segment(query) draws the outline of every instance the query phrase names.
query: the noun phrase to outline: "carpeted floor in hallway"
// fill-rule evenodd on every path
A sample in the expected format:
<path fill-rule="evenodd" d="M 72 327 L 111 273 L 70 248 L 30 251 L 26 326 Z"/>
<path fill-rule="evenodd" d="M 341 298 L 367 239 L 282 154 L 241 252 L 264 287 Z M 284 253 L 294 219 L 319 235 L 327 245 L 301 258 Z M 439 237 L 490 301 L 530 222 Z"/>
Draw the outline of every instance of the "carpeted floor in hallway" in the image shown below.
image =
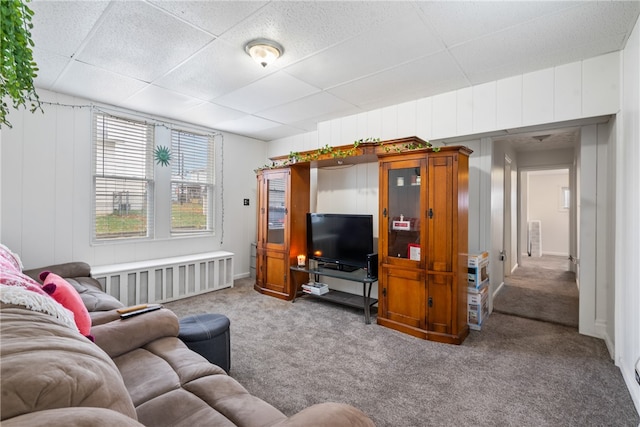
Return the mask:
<path fill-rule="evenodd" d="M 545 255 L 541 257 L 523 257 L 522 263 L 513 274 L 505 278 L 505 284 L 493 301 L 493 308 L 495 312 L 542 321 L 578 328 L 578 316 L 579 296 L 574 272 L 569 271 L 569 262 L 566 257 Z"/>

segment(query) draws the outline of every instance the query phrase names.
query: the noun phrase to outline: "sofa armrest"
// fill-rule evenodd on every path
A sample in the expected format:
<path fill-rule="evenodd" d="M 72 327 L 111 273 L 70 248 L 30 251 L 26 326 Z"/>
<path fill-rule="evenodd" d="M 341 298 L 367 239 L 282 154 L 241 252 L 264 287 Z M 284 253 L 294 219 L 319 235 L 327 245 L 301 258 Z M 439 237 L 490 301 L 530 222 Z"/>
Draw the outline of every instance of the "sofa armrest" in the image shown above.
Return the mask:
<path fill-rule="evenodd" d="M 273 427 L 302 427 L 306 426 L 329 427 L 375 427 L 373 421 L 369 418 L 360 410 L 352 406 L 345 404 L 330 402 L 317 404 L 304 409 L 296 414 L 274 425 Z"/>
<path fill-rule="evenodd" d="M 117 299 L 105 292 L 100 282 L 91 276 L 91 270 L 89 264 L 82 262 L 68 262 L 70 263 L 56 264 L 34 269 L 26 270 L 22 273 L 41 283 L 39 276 L 42 271 L 49 271 L 63 278 L 72 285 L 79 294 L 85 306 L 90 313 L 111 310 L 125 306 Z"/>
<path fill-rule="evenodd" d="M 165 337 L 177 337 L 179 332 L 179 324 L 178 319 L 172 311 L 163 308 L 125 319 L 120 319 L 117 310 L 110 311 L 108 315 L 116 319 L 108 322 L 92 326 L 91 331 L 97 345 L 101 348 L 112 358 L 119 356 L 130 351 L 141 347 L 155 340 Z"/>

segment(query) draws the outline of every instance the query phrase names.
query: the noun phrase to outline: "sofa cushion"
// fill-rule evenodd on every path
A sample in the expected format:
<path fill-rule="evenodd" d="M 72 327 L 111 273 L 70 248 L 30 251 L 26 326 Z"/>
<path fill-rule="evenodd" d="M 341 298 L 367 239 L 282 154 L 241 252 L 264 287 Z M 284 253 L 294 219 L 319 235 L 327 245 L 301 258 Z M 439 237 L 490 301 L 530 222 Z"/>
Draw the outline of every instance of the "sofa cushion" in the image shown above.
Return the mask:
<path fill-rule="evenodd" d="M 7 420 L 3 420 L 2 427 L 107 427 L 144 427 L 141 423 L 127 416 L 115 411 L 103 408 L 86 408 L 71 407 L 67 408 L 61 408 L 25 414 Z"/>
<path fill-rule="evenodd" d="M 286 418 L 281 412 L 267 403 L 249 394 L 247 390 L 218 366 L 211 364 L 203 357 L 188 349 L 182 341 L 174 337 L 165 337 L 151 342 L 143 347 L 114 358 L 114 361 L 121 372 L 138 414 L 138 420 L 146 425 L 160 426 L 231 425 L 245 426 L 270 425 L 280 422 Z"/>
<path fill-rule="evenodd" d="M 96 345 L 56 318 L 48 314 L 32 311 L 22 307 L 0 304 L 1 315 L 0 334 L 2 341 L 0 348 L 2 388 L 1 411 L 2 421 L 28 413 L 72 406 L 83 407 L 98 407 L 110 409 L 136 419 L 135 409 L 120 374 L 112 360 Z"/>
<path fill-rule="evenodd" d="M 91 319 L 87 310 L 80 296 L 73 286 L 61 277 L 53 273 L 44 270 L 40 275 L 40 279 L 44 282 L 42 289 L 51 296 L 58 302 L 73 313 L 75 322 L 79 331 L 85 336 L 93 340 L 90 334 L 91 324 Z"/>

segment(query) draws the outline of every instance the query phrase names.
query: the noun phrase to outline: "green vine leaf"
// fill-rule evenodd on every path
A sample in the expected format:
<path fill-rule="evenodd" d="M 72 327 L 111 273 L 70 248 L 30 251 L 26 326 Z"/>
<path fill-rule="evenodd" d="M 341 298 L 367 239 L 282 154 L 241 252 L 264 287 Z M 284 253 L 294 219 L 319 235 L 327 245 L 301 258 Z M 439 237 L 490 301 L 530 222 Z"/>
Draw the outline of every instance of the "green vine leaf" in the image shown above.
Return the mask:
<path fill-rule="evenodd" d="M 38 68 L 33 58 L 32 48 L 34 44 L 31 38 L 31 30 L 34 26 L 31 22 L 34 12 L 25 4 L 30 0 L 0 0 L 0 85 L 0 123 L 10 128 L 13 127 L 7 118 L 9 106 L 5 100 L 10 98 L 13 108 L 28 107 L 32 113 L 38 110 L 43 111 L 33 82 L 37 75 Z"/>
<path fill-rule="evenodd" d="M 160 165 L 164 167 L 168 166 L 171 160 L 171 153 L 168 147 L 161 146 L 157 146 L 154 151 L 154 155 L 156 162 L 156 164 Z"/>

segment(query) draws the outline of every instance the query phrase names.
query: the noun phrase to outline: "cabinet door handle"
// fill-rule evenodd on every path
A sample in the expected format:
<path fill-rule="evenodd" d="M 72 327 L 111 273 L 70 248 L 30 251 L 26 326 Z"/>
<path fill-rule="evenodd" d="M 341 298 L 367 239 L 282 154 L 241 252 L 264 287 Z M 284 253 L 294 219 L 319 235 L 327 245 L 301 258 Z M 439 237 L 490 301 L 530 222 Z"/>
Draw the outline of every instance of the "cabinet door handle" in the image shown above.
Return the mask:
<path fill-rule="evenodd" d="M 433 209 L 431 208 L 429 208 L 427 215 L 429 219 L 432 219 L 433 217 Z"/>
<path fill-rule="evenodd" d="M 433 307 L 433 301 L 432 297 L 429 297 L 428 300 L 428 307 L 431 307 L 429 308 Z"/>
<path fill-rule="evenodd" d="M 382 214 L 383 212 L 383 217 L 387 218 L 386 217 L 387 215 L 387 211 L 386 206 L 384 209 L 383 207 L 383 211 Z"/>

